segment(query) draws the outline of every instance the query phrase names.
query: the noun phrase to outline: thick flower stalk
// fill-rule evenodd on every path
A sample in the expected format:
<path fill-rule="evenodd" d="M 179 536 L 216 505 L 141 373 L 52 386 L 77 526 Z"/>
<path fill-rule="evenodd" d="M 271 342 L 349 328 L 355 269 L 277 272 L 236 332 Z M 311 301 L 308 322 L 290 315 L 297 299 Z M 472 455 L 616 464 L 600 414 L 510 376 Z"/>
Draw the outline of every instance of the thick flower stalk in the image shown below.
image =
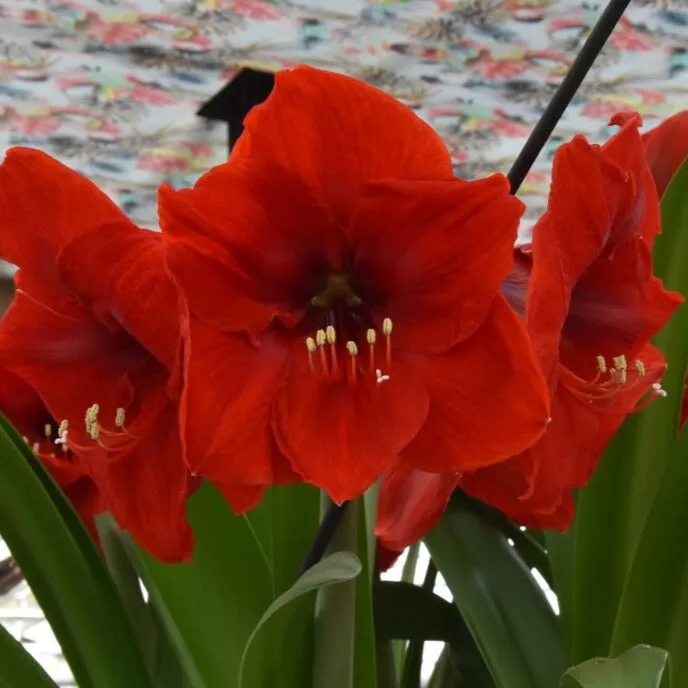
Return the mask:
<path fill-rule="evenodd" d="M 41 152 L 17 148 L 9 150 L 0 169 L 0 257 L 18 266 L 15 297 L 0 324 L 0 364 L 34 389 L 47 410 L 52 441 L 58 440 L 94 482 L 106 508 L 146 548 L 163 560 L 176 561 L 191 556 L 192 534 L 185 518 L 185 501 L 192 483 L 182 457 L 177 420 L 178 379 L 175 373 L 180 341 L 176 292 L 165 270 L 159 234 L 132 225 L 113 203 L 91 183 Z M 45 441 L 38 442 L 36 453 L 46 461 Z"/>
<path fill-rule="evenodd" d="M 246 117 L 245 129 L 228 162 L 211 170 L 190 190 L 160 189 L 160 216 L 167 261 L 184 302 L 184 386 L 180 406 L 180 424 L 186 460 L 193 471 L 222 487 L 242 484 L 254 490 L 257 501 L 264 485 L 301 479 L 324 489 L 339 503 L 359 495 L 387 469 L 398 464 L 432 473 L 458 473 L 498 463 L 531 445 L 542 435 L 550 417 L 547 389 L 523 325 L 498 289 L 514 263 L 512 248 L 522 210 L 501 174 L 471 183 L 454 178 L 450 159 L 442 140 L 412 112 L 384 93 L 347 77 L 302 67 L 278 73 L 272 95 Z M 251 504 L 232 502 L 239 511 Z"/>

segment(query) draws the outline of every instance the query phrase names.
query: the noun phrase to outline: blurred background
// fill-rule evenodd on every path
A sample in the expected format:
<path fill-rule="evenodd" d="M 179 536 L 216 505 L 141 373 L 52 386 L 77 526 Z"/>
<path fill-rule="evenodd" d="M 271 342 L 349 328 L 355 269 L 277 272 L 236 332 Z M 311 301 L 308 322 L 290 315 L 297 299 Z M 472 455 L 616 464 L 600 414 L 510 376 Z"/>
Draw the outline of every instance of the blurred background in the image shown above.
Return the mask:
<path fill-rule="evenodd" d="M 227 157 L 227 127 L 198 117 L 197 110 L 244 67 L 269 71 L 301 63 L 350 74 L 389 92 L 429 122 L 445 140 L 459 176 L 470 179 L 497 171 L 506 172 L 595 22 L 604 3 L 567 0 L 159 0 L 117 1 L 0 0 L 0 153 L 15 144 L 43 149 L 96 182 L 140 225 L 156 228 L 156 188 L 164 181 L 176 186 L 189 186 L 203 171 Z M 528 207 L 522 230 L 524 237 L 546 202 L 548 172 L 554 147 L 579 131 L 599 141 L 608 136 L 607 119 L 616 110 L 638 110 L 648 126 L 688 105 L 688 0 L 634 0 L 519 193 Z M 0 542 L 0 621 L 31 651 L 61 686 L 75 685 L 48 626 L 6 548 Z M 4 311 L 12 295 L 11 266 L 0 264 L 0 312 Z M 448 595 L 440 580 L 438 590 Z"/>

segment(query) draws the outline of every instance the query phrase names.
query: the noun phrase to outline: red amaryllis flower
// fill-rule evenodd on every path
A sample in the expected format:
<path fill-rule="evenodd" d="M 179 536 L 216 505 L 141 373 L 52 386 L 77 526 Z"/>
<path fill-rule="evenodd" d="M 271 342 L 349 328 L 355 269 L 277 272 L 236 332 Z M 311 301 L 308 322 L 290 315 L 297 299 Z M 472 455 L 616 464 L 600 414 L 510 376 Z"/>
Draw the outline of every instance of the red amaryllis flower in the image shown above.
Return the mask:
<path fill-rule="evenodd" d="M 659 125 L 643 134 L 642 139 L 648 164 L 658 190 L 659 195 L 661 196 L 679 167 L 688 156 L 688 110 L 684 110 L 666 119 Z"/>
<path fill-rule="evenodd" d="M 87 465 L 116 520 L 146 548 L 161 559 L 175 561 L 189 556 L 193 536 L 185 518 L 185 501 L 189 488 L 189 473 L 181 457 L 174 392 L 169 383 L 180 343 L 176 291 L 165 272 L 159 234 L 133 226 L 111 201 L 91 183 L 39 151 L 17 148 L 9 150 L 0 169 L 0 256 L 18 266 L 16 296 L 0 324 L 0 362 L 32 385 L 62 430 L 68 422 L 67 445 Z"/>
<path fill-rule="evenodd" d="M 530 444 L 543 432 L 549 413 L 545 387 L 520 321 L 497 290 L 510 268 L 521 203 L 509 195 L 505 177 L 498 175 L 473 183 L 454 179 L 448 152 L 439 137 L 412 112 L 382 92 L 347 77 L 303 67 L 279 73 L 271 96 L 246 117 L 244 133 L 229 161 L 207 173 L 191 191 L 160 190 L 160 213 L 168 264 L 187 302 L 185 386 L 181 403 L 181 425 L 188 463 L 194 470 L 216 482 L 261 485 L 285 479 L 285 459 L 304 480 L 323 488 L 338 502 L 360 495 L 400 454 L 409 466 L 432 472 L 453 472 L 495 463 Z"/>
<path fill-rule="evenodd" d="M 58 436 L 59 428 L 34 389 L 21 379 L 9 371 L 0 368 L 0 411 L 23 436 L 27 443 L 66 495 L 94 538 L 98 538 L 95 526 L 94 517 L 104 510 L 103 499 L 96 485 L 90 476 L 84 463 Z"/>
<path fill-rule="evenodd" d="M 524 299 L 518 287 L 531 266 L 525 311 L 526 323 L 552 391 L 552 422 L 538 443 L 509 461 L 462 477 L 461 485 L 467 493 L 492 504 L 528 526 L 566 528 L 574 512 L 569 490 L 586 484 L 604 448 L 626 415 L 662 392 L 658 382 L 666 365 L 660 353 L 647 344 L 683 299 L 677 294 L 665 291 L 660 280 L 652 275 L 650 246 L 660 227 L 658 197 L 644 158 L 638 128 L 641 119 L 635 114 L 612 119 L 622 127 L 603 147 L 591 145 L 579 135 L 556 151 L 548 209 L 533 230 L 532 249 L 521 257 L 513 280 L 504 286 L 513 301 Z"/>

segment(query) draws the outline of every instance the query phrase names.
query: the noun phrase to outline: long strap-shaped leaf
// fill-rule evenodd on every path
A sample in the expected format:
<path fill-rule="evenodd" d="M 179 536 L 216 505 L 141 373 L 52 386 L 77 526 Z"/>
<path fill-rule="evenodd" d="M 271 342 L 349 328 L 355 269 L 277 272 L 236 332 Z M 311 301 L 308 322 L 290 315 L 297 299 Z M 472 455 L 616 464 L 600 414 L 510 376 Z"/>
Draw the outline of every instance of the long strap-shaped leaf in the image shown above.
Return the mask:
<path fill-rule="evenodd" d="M 7 543 L 54 631 L 80 688 L 151 688 L 150 682 L 141 651 L 112 580 L 90 537 L 71 506 L 31 452 L 7 421 L 0 417 L 0 533 Z"/>
<path fill-rule="evenodd" d="M 669 462 L 645 525 L 622 598 L 613 633 L 611 650 L 613 655 L 638 643 L 648 643 L 668 650 L 671 660 L 671 684 L 678 687 L 688 685 L 688 655 L 686 651 L 688 639 L 688 548 L 685 543 L 685 534 L 688 521 L 688 425 L 682 431 L 672 450 Z"/>
<path fill-rule="evenodd" d="M 22 645 L 0 624 L 0 687 L 5 688 L 56 688 L 56 685 Z"/>
<path fill-rule="evenodd" d="M 472 633 L 498 688 L 551 688 L 556 685 L 566 666 L 556 617 L 529 571 L 501 533 L 458 504 L 453 503 L 437 527 L 425 539 L 433 559 L 451 591 L 455 602 Z"/>

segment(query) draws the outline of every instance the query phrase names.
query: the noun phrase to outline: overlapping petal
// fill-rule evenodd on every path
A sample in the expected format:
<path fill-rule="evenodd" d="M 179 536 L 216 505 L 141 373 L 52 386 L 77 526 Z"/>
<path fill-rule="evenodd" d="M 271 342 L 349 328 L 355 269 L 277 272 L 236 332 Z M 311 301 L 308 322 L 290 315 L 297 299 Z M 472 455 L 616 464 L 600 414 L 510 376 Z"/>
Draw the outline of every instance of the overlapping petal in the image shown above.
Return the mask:
<path fill-rule="evenodd" d="M 104 493 L 110 510 L 121 528 L 128 530 L 138 543 L 161 561 L 173 563 L 190 559 L 193 548 L 193 533 L 186 519 L 185 505 L 190 485 L 190 475 L 182 457 L 177 420 L 177 409 L 169 403 L 167 410 L 160 416 L 152 429 L 140 437 L 133 447 L 115 461 L 94 463 L 91 467 L 100 488 Z"/>
<path fill-rule="evenodd" d="M 90 309 L 103 324 L 115 328 L 121 325 L 139 340 L 168 367 L 173 365 L 178 341 L 178 329 L 174 289 L 165 272 L 160 239 L 155 233 L 142 230 L 132 224 L 113 202 L 91 182 L 41 151 L 25 148 L 13 148 L 8 151 L 0 169 L 0 257 L 20 267 L 33 297 L 46 302 L 65 287 L 78 295 L 78 303 Z"/>
<path fill-rule="evenodd" d="M 102 418 L 114 419 L 118 408 L 128 406 L 133 397 L 134 391 L 128 373 L 146 364 L 147 354 L 132 344 L 129 335 L 122 331 L 118 334 L 111 332 L 92 317 L 88 311 L 74 306 L 68 314 L 64 314 L 31 298 L 28 294 L 19 290 L 4 317 L 0 329 L 0 363 L 17 373 L 36 389 L 53 416 L 59 421 L 67 419 L 72 426 L 72 437 L 79 445 L 87 445 L 91 443 L 84 425 L 84 418 L 87 408 L 96 402 L 100 405 Z"/>
<path fill-rule="evenodd" d="M 513 248 L 523 204 L 509 194 L 508 182 L 502 175 L 469 183 L 459 180 L 436 182 L 387 181 L 369 184 L 364 189 L 349 232 L 356 271 L 364 282 L 364 290 L 373 294 L 373 310 L 378 310 L 378 319 L 391 316 L 395 329 L 395 339 L 400 346 L 428 353 L 443 352 L 470 336 L 485 319 L 499 286 L 506 277 L 513 262 Z"/>
<path fill-rule="evenodd" d="M 181 428 L 186 460 L 192 471 L 206 477 L 219 485 L 252 487 L 257 488 L 277 482 L 289 482 L 294 479 L 286 461 L 278 452 L 272 433 L 271 421 L 274 397 L 285 375 L 290 348 L 279 336 L 270 336 L 254 342 L 245 334 L 228 334 L 219 332 L 198 320 L 191 318 L 186 341 L 186 383 L 181 402 Z M 238 512 L 247 496 L 240 491 L 234 507 Z"/>
<path fill-rule="evenodd" d="M 253 161 L 232 161 L 215 168 L 201 178 L 193 189 L 176 192 L 165 186 L 160 189 L 160 219 L 166 246 L 167 262 L 176 280 L 183 290 L 191 311 L 200 319 L 225 331 L 262 331 L 276 316 L 287 321 L 300 314 L 329 268 L 336 269 L 341 259 L 344 235 L 333 223 L 328 211 L 291 172 L 269 164 L 261 166 Z"/>
<path fill-rule="evenodd" d="M 375 376 L 360 377 L 355 385 L 344 379 L 334 383 L 312 374 L 303 342 L 296 342 L 285 381 L 277 390 L 274 415 L 275 434 L 280 448 L 304 480 L 326 490 L 333 500 L 339 503 L 357 496 L 367 489 L 394 460 L 414 436 L 425 420 L 428 410 L 428 394 L 411 367 L 395 362 L 389 371 L 389 380 L 377 382 Z"/>
<path fill-rule="evenodd" d="M 666 119 L 659 125 L 643 134 L 642 139 L 645 155 L 659 194 L 662 195 L 679 167 L 688 156 L 688 110 L 684 110 Z"/>
<path fill-rule="evenodd" d="M 383 556 L 386 569 L 404 549 L 425 536 L 440 519 L 460 478 L 459 474 L 448 474 L 428 473 L 411 468 L 404 463 L 398 462 L 386 470 L 382 477 L 378 501 L 375 531 L 379 545 L 384 551 Z"/>
<path fill-rule="evenodd" d="M 412 111 L 384 92 L 350 77 L 301 66 L 294 69 L 277 72 L 274 90 L 266 101 L 252 110 L 244 120 L 245 130 L 231 156 L 232 162 L 249 156 L 260 164 L 273 164 L 290 170 L 315 192 L 333 211 L 337 224 L 344 226 L 362 186 L 370 181 L 383 179 L 430 180 L 453 179 L 452 165 L 446 146 L 438 135 Z"/>
<path fill-rule="evenodd" d="M 502 461 L 531 445 L 545 432 L 550 415 L 547 390 L 522 323 L 503 298 L 499 295 L 484 323 L 467 341 L 456 346 L 445 354 L 412 358 L 413 369 L 419 376 L 430 397 L 430 406 L 426 422 L 401 455 L 413 467 L 429 472 L 450 473 L 471 470 Z"/>

